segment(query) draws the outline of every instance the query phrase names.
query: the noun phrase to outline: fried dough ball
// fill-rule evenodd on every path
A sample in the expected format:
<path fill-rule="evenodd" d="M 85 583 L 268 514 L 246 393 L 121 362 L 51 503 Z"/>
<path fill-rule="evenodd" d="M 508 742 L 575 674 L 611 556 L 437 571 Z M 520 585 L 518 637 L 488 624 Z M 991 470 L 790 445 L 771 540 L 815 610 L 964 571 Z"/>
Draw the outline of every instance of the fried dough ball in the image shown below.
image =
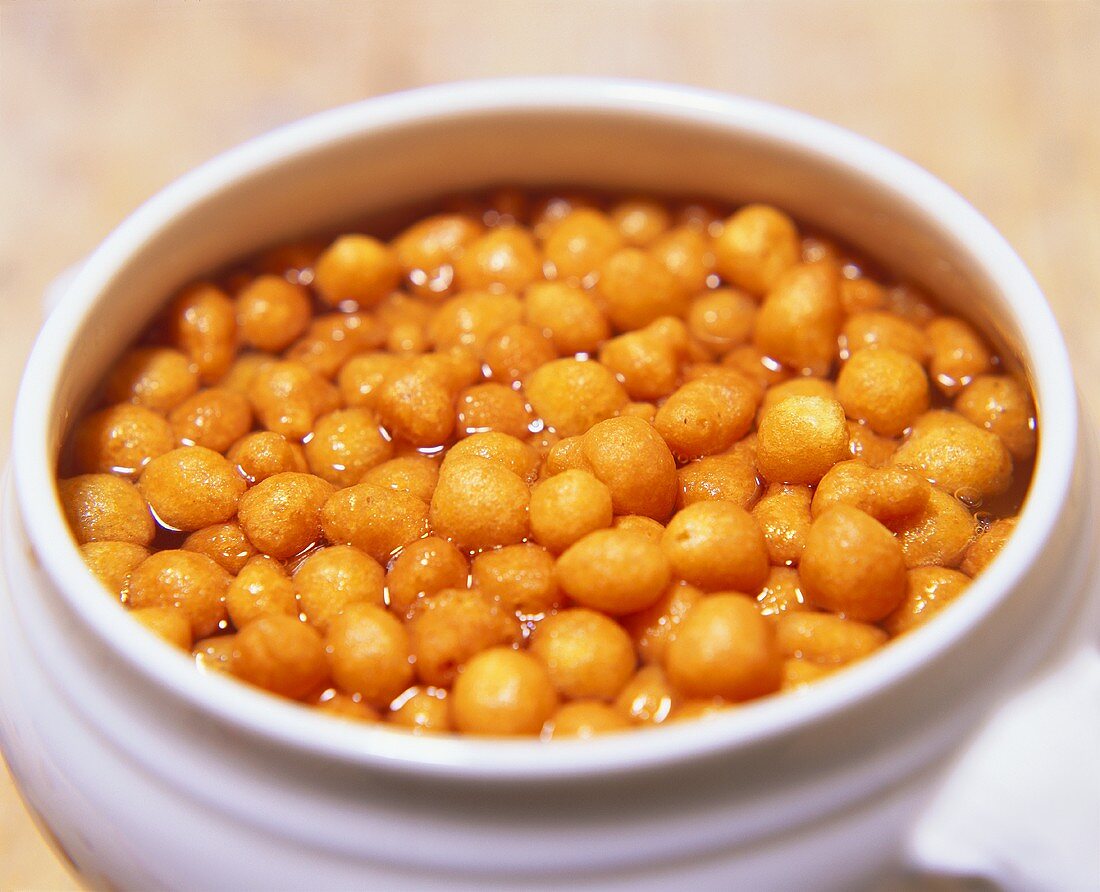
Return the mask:
<path fill-rule="evenodd" d="M 927 377 L 921 364 L 906 354 L 886 348 L 855 352 L 841 369 L 837 379 L 836 396 L 850 418 L 866 422 L 874 432 L 888 437 L 901 435 L 929 406 L 929 390 Z"/>
<path fill-rule="evenodd" d="M 606 214 L 591 208 L 581 207 L 569 212 L 554 225 L 544 244 L 544 253 L 558 280 L 582 280 L 596 272 L 609 257 L 624 245 L 624 235 Z"/>
<path fill-rule="evenodd" d="M 242 394 L 216 387 L 199 392 L 180 403 L 168 416 L 176 441 L 185 446 L 201 446 L 223 453 L 249 432 L 252 426 L 252 410 L 249 402 Z"/>
<path fill-rule="evenodd" d="M 463 733 L 498 736 L 537 735 L 557 709 L 558 699 L 547 672 L 541 663 L 530 655 L 502 647 L 496 647 L 479 654 L 470 661 L 456 681 L 451 695 L 454 726 Z"/>
<path fill-rule="evenodd" d="M 1018 521 L 1015 516 L 996 520 L 970 544 L 966 551 L 961 566 L 962 571 L 973 577 L 979 575 L 1000 552 L 1015 529 Z"/>
<path fill-rule="evenodd" d="M 383 563 L 398 549 L 424 536 L 427 532 L 428 505 L 411 494 L 364 483 L 336 491 L 320 510 L 325 537 L 332 543 L 353 545 Z"/>
<path fill-rule="evenodd" d="M 674 228 L 657 239 L 650 248 L 650 254 L 668 270 L 680 290 L 686 294 L 696 294 L 706 287 L 708 278 L 715 268 L 715 255 L 709 237 L 696 226 L 685 225 Z"/>
<path fill-rule="evenodd" d="M 606 342 L 599 351 L 599 361 L 616 376 L 632 399 L 639 400 L 660 399 L 675 390 L 679 379 L 680 357 L 674 346 L 651 324 L 643 329 L 625 333 Z"/>
<path fill-rule="evenodd" d="M 559 359 L 542 366 L 531 375 L 525 386 L 528 399 L 535 412 L 550 427 L 563 436 L 576 436 L 584 433 L 596 423 L 612 416 L 628 402 L 628 396 L 612 372 L 598 362 L 572 359 Z"/>
<path fill-rule="evenodd" d="M 662 316 L 681 316 L 686 309 L 688 297 L 665 266 L 651 254 L 638 248 L 622 248 L 600 265 L 597 288 L 609 319 L 616 330 L 627 331 L 642 328 Z"/>
<path fill-rule="evenodd" d="M 816 517 L 829 507 L 839 503 L 849 504 L 865 512 L 881 522 L 905 517 L 923 510 L 928 503 L 932 489 L 931 485 L 916 473 L 896 468 L 873 468 L 860 461 L 851 460 L 838 463 L 829 470 L 819 483 L 813 497 L 811 513 Z"/>
<path fill-rule="evenodd" d="M 734 288 L 723 288 L 705 292 L 692 300 L 687 316 L 687 322 L 690 333 L 699 342 L 705 346 L 712 356 L 721 356 L 734 347 L 744 344 L 751 338 L 757 315 L 757 304 L 747 293 Z"/>
<path fill-rule="evenodd" d="M 293 699 L 301 699 L 325 682 L 329 676 L 324 644 L 319 634 L 311 627 L 295 618 L 277 614 L 269 614 L 254 620 L 236 634 L 236 656 L 233 662 L 232 672 L 239 678 L 265 690 Z"/>
<path fill-rule="evenodd" d="M 1013 465 L 1011 455 L 996 435 L 973 424 L 954 412 L 943 410 L 932 410 L 919 417 L 906 440 L 897 448 L 891 460 L 893 465 L 918 471 L 945 490 L 953 493 L 973 504 L 1003 492 L 1011 484 Z"/>
<path fill-rule="evenodd" d="M 437 484 L 439 473 L 439 463 L 429 457 L 418 455 L 407 455 L 393 458 L 373 467 L 363 476 L 361 482 L 410 494 L 425 502 L 429 502 Z"/>
<path fill-rule="evenodd" d="M 229 617 L 235 628 L 240 629 L 261 616 L 271 614 L 298 617 L 299 607 L 293 583 L 280 563 L 267 555 L 256 555 L 249 560 L 231 582 L 226 594 L 226 605 Z"/>
<path fill-rule="evenodd" d="M 497 382 L 512 385 L 523 380 L 542 365 L 553 360 L 557 355 L 552 341 L 539 329 L 527 324 L 518 323 L 508 326 L 492 336 L 484 346 L 483 358 L 493 380 Z"/>
<path fill-rule="evenodd" d="M 661 523 L 649 517 L 641 515 L 621 515 L 614 518 L 612 528 L 636 532 L 652 542 L 659 542 L 665 528 Z"/>
<path fill-rule="evenodd" d="M 283 435 L 290 440 L 302 440 L 311 432 L 317 417 L 337 409 L 340 395 L 332 384 L 300 362 L 294 361 L 276 361 L 260 368 L 249 389 L 249 395 L 256 417 L 265 428 Z"/>
<path fill-rule="evenodd" d="M 217 384 L 220 388 L 242 394 L 247 397 L 253 382 L 261 369 L 265 368 L 278 359 L 274 356 L 266 353 L 249 352 L 239 355 L 227 372 Z"/>
<path fill-rule="evenodd" d="M 387 376 L 394 370 L 407 367 L 402 358 L 388 353 L 366 353 L 351 357 L 340 370 L 337 379 L 340 395 L 347 407 L 355 407 L 376 408 L 380 389 Z"/>
<path fill-rule="evenodd" d="M 86 566 L 114 596 L 120 597 L 124 594 L 130 573 L 151 554 L 148 549 L 138 544 L 127 542 L 96 541 L 86 543 L 80 546 L 81 555 Z"/>
<path fill-rule="evenodd" d="M 312 317 L 312 309 L 308 292 L 302 287 L 279 275 L 262 275 L 250 282 L 236 297 L 236 311 L 238 328 L 243 343 L 263 351 L 278 353 L 290 346 L 308 327 Z"/>
<path fill-rule="evenodd" d="M 193 642 L 192 653 L 195 660 L 196 668 L 203 672 L 231 673 L 238 653 L 236 645 L 236 634 L 220 634 Z"/>
<path fill-rule="evenodd" d="M 775 565 L 793 565 L 799 562 L 812 521 L 810 508 L 814 494 L 807 485 L 772 484 L 752 509 L 752 515 L 762 531 L 769 560 Z"/>
<path fill-rule="evenodd" d="M 790 379 L 792 372 L 776 360 L 766 355 L 755 345 L 748 344 L 734 348 L 721 359 L 721 365 L 740 373 L 763 389 L 774 386 Z"/>
<path fill-rule="evenodd" d="M 426 686 L 428 687 L 414 687 L 397 699 L 385 719 L 391 724 L 402 727 L 416 735 L 443 733 L 450 732 L 453 728 L 450 716 L 450 703 L 447 690 Z"/>
<path fill-rule="evenodd" d="M 317 710 L 336 719 L 347 721 L 376 722 L 381 718 L 379 712 L 360 699 L 339 692 L 332 688 L 327 688 L 318 698 L 314 705 Z"/>
<path fill-rule="evenodd" d="M 533 482 L 538 474 L 539 456 L 534 447 L 509 434 L 496 431 L 489 431 L 474 434 L 456 443 L 448 450 L 443 462 L 441 471 L 457 464 L 469 457 L 484 459 L 508 470 L 526 482 Z"/>
<path fill-rule="evenodd" d="M 756 502 L 760 488 L 755 459 L 755 450 L 746 447 L 743 440 L 728 453 L 704 457 L 690 462 L 682 467 L 678 473 L 679 490 L 677 504 L 681 509 L 701 501 L 716 500 L 729 501 L 747 510 Z"/>
<path fill-rule="evenodd" d="M 619 713 L 625 716 L 635 725 L 658 725 L 667 720 L 679 705 L 680 697 L 669 682 L 665 672 L 659 665 L 648 665 L 640 668 L 625 684 L 615 701 L 615 706 Z"/>
<path fill-rule="evenodd" d="M 521 543 L 481 553 L 474 558 L 472 566 L 472 585 L 497 601 L 509 611 L 529 616 L 544 614 L 557 607 L 560 601 L 560 591 L 554 573 L 555 559 L 547 549 L 531 543 Z"/>
<path fill-rule="evenodd" d="M 563 590 L 579 604 L 612 615 L 632 613 L 653 605 L 669 583 L 671 568 L 662 548 L 639 534 L 620 529 L 606 529 L 590 533 L 570 547 L 559 559 L 555 569 L 557 581 Z"/>
<path fill-rule="evenodd" d="M 663 664 L 668 645 L 674 636 L 683 618 L 693 605 L 703 597 L 703 593 L 696 587 L 682 582 L 673 582 L 654 604 L 644 610 L 624 616 L 621 620 L 622 624 L 633 639 L 635 648 L 642 662 L 646 664 Z"/>
<path fill-rule="evenodd" d="M 1037 442 L 1035 408 L 1027 387 L 1017 379 L 1007 375 L 979 375 L 957 396 L 954 406 L 956 411 L 973 424 L 998 435 L 1015 461 L 1026 461 L 1034 455 Z"/>
<path fill-rule="evenodd" d="M 868 311 L 852 314 L 844 324 L 841 335 L 841 340 L 847 353 L 851 355 L 868 348 L 886 348 L 905 354 L 922 363 L 927 359 L 930 349 L 928 337 L 919 327 L 889 311 Z"/>
<path fill-rule="evenodd" d="M 830 369 L 838 352 L 838 339 L 843 321 L 843 312 L 838 291 L 838 280 L 835 269 L 823 264 L 802 264 L 789 269 L 769 291 L 757 317 L 754 332 L 754 345 L 764 353 L 793 369 L 824 376 Z"/>
<path fill-rule="evenodd" d="M 214 560 L 228 572 L 235 575 L 240 572 L 246 563 L 257 553 L 236 521 L 214 525 L 197 530 L 187 537 L 183 544 L 182 549 L 204 554 Z"/>
<path fill-rule="evenodd" d="M 918 567 L 910 570 L 907 575 L 907 592 L 904 600 L 882 623 L 883 628 L 892 636 L 896 636 L 922 625 L 961 595 L 970 584 L 970 578 L 960 572 L 945 567 Z"/>
<path fill-rule="evenodd" d="M 242 530 L 259 551 L 281 560 L 292 558 L 319 542 L 322 535 L 321 509 L 336 490 L 331 484 L 314 475 L 292 472 L 274 474 L 254 486 L 239 500 L 238 517 Z"/>
<path fill-rule="evenodd" d="M 662 537 L 661 546 L 676 576 L 706 591 L 726 590 L 757 592 L 767 577 L 769 564 L 766 544 L 762 531 L 750 514 L 732 503 L 721 501 L 703 501 L 680 510 L 670 521 Z"/>
<path fill-rule="evenodd" d="M 820 514 L 811 527 L 798 569 L 803 590 L 810 605 L 859 621 L 876 623 L 894 610 L 904 597 L 906 581 L 906 562 L 902 546 L 885 527 L 869 515 L 849 505 L 837 504 Z"/>
<path fill-rule="evenodd" d="M 770 568 L 768 577 L 756 598 L 757 607 L 763 616 L 775 618 L 789 611 L 809 610 L 797 569 L 790 567 L 774 566 Z"/>
<path fill-rule="evenodd" d="M 314 267 L 313 289 L 328 306 L 338 306 L 347 302 L 357 306 L 370 307 L 377 304 L 397 287 L 401 274 L 401 269 L 394 251 L 385 244 L 367 235 L 350 234 L 339 237 L 318 257 Z"/>
<path fill-rule="evenodd" d="M 991 371 L 991 354 L 983 340 L 971 326 L 962 320 L 942 315 L 926 325 L 925 332 L 931 347 L 929 374 L 932 381 L 946 396 L 955 396 L 976 377 Z"/>
<path fill-rule="evenodd" d="M 613 518 L 612 499 L 609 488 L 589 472 L 581 470 L 569 470 L 544 480 L 531 492 L 530 509 L 530 521 L 532 536 L 539 543 L 556 552 L 562 551 L 592 531 L 610 526 Z"/>
<path fill-rule="evenodd" d="M 839 294 L 845 313 L 850 315 L 862 312 L 878 310 L 882 309 L 886 303 L 886 297 L 885 290 L 880 284 L 869 278 L 861 276 L 853 279 L 845 277 L 840 279 L 839 288 Z"/>
<path fill-rule="evenodd" d="M 361 407 L 334 411 L 317 419 L 312 437 L 304 446 L 310 471 L 338 487 L 348 487 L 360 482 L 370 469 L 391 458 L 393 451 L 392 441 L 381 432 L 378 420 L 370 410 Z"/>
<path fill-rule="evenodd" d="M 657 412 L 654 425 L 674 454 L 684 460 L 688 460 L 725 451 L 751 429 L 760 394 L 747 382 L 740 382 L 732 378 L 724 379 L 706 377 L 686 383 L 672 394 Z"/>
<path fill-rule="evenodd" d="M 153 459 L 176 447 L 176 439 L 171 427 L 162 415 L 138 405 L 123 403 L 96 412 L 79 421 L 73 433 L 73 460 L 78 473 L 114 473 L 126 475 L 136 475 Z"/>
<path fill-rule="evenodd" d="M 268 431 L 261 431 L 246 435 L 231 447 L 226 457 L 248 484 L 255 485 L 277 474 L 291 472 L 303 472 L 308 469 L 301 453 L 284 436 Z"/>
<path fill-rule="evenodd" d="M 385 341 L 385 330 L 373 316 L 361 313 L 336 312 L 317 317 L 310 325 L 305 334 L 284 353 L 285 360 L 297 362 L 319 377 L 331 381 L 346 362 L 357 353 L 376 348 Z"/>
<path fill-rule="evenodd" d="M 780 210 L 767 205 L 756 204 L 743 207 L 726 220 L 714 243 L 717 270 L 725 280 L 753 294 L 763 296 L 775 286 L 783 274 L 798 262 L 800 255 L 799 236 L 794 222 Z"/>
<path fill-rule="evenodd" d="M 863 658 L 883 646 L 888 639 L 887 634 L 875 626 L 826 613 L 799 611 L 788 611 L 779 616 L 776 622 L 776 642 L 784 657 L 808 660 L 815 663 L 844 665 Z"/>
<path fill-rule="evenodd" d="M 839 667 L 835 665 L 815 663 L 808 660 L 789 658 L 783 660 L 783 673 L 780 691 L 796 691 L 806 687 L 835 672 Z"/>
<path fill-rule="evenodd" d="M 129 402 L 158 413 L 165 414 L 199 389 L 199 376 L 195 367 L 184 353 L 172 349 L 152 347 L 139 347 L 131 350 L 116 363 L 106 380 L 104 395 L 109 403 Z"/>
<path fill-rule="evenodd" d="M 237 344 L 237 326 L 235 308 L 232 301 L 223 291 L 207 283 L 199 283 L 184 290 L 167 309 L 168 332 L 172 345 L 187 355 L 197 371 L 202 382 L 209 384 L 217 381 L 226 373 L 234 360 Z"/>
<path fill-rule="evenodd" d="M 392 246 L 410 288 L 417 294 L 428 297 L 449 293 L 453 286 L 455 263 L 467 247 L 482 234 L 483 228 L 479 222 L 464 214 L 437 214 L 414 223 L 393 240 Z"/>
<path fill-rule="evenodd" d="M 232 577 L 216 563 L 205 555 L 179 550 L 165 550 L 153 554 L 132 571 L 127 588 L 127 602 L 133 610 L 148 607 L 174 607 L 182 610 L 189 620 L 194 638 L 199 639 L 212 635 L 224 627 L 227 617 L 225 598 Z"/>
<path fill-rule="evenodd" d="M 141 493 L 161 521 L 168 526 L 178 530 L 191 531 L 228 521 L 238 512 L 238 504 L 247 489 L 247 484 L 223 455 L 204 447 L 190 446 L 174 450 L 151 461 L 144 470 L 138 484 Z"/>
<path fill-rule="evenodd" d="M 617 710 L 603 702 L 588 700 L 567 703 L 558 708 L 547 722 L 543 731 L 543 739 L 560 739 L 567 738 L 588 739 L 606 733 L 611 733 L 629 728 L 630 724 Z"/>
<path fill-rule="evenodd" d="M 715 594 L 703 598 L 687 612 L 665 654 L 665 669 L 671 682 L 677 690 L 690 697 L 722 697 L 731 701 L 742 701 L 778 690 L 781 677 L 781 656 L 776 642 L 773 624 L 759 613 L 752 599 L 742 594 Z"/>
<path fill-rule="evenodd" d="M 410 658 L 411 647 L 408 633 L 402 623 L 383 608 L 374 604 L 361 602 L 350 605 L 330 623 L 325 639 L 326 649 L 332 677 L 339 689 L 348 694 L 360 696 L 368 704 L 379 709 L 386 709 L 392 700 L 412 683 L 414 673 Z"/>
<path fill-rule="evenodd" d="M 610 334 L 609 324 L 592 296 L 578 287 L 560 282 L 533 283 L 526 291 L 523 307 L 524 322 L 548 336 L 559 355 L 568 356 L 580 353 L 593 353 Z"/>
<path fill-rule="evenodd" d="M 144 497 L 134 484 L 110 474 L 86 474 L 58 481 L 58 496 L 72 532 L 79 545 L 99 541 L 124 542 L 144 546 L 152 542 L 155 532 L 155 524 Z"/>
<path fill-rule="evenodd" d="M 148 607 L 130 611 L 130 615 L 150 631 L 165 641 L 185 651 L 190 651 L 192 644 L 192 633 L 189 620 L 182 610 L 172 607 Z"/>
<path fill-rule="evenodd" d="M 524 310 L 523 303 L 512 293 L 490 293 L 483 291 L 463 291 L 447 300 L 434 314 L 428 324 L 427 332 L 430 341 L 438 349 L 460 346 L 472 349 L 479 355 L 494 336 L 508 327 L 520 322 Z"/>
<path fill-rule="evenodd" d="M 897 446 L 896 441 L 878 436 L 866 426 L 858 422 L 849 421 L 849 453 L 853 459 L 861 460 L 869 466 L 877 468 L 888 464 Z"/>
<path fill-rule="evenodd" d="M 602 421 L 594 425 L 585 433 L 581 442 L 582 464 L 610 490 L 614 512 L 618 514 L 634 514 L 648 516 L 660 522 L 667 520 L 674 508 L 678 491 L 675 461 L 667 444 L 654 427 L 639 418 L 621 417 Z"/>
<path fill-rule="evenodd" d="M 433 595 L 444 589 L 465 587 L 470 570 L 466 557 L 450 543 L 437 536 L 430 536 L 410 543 L 403 548 L 391 565 L 386 576 L 386 584 L 389 606 L 399 615 L 405 615 L 419 598 Z"/>
<path fill-rule="evenodd" d="M 911 568 L 926 565 L 957 566 L 961 561 L 967 548 L 976 535 L 977 522 L 966 506 L 940 489 L 933 487 L 926 506 L 918 512 L 892 521 L 891 525 L 896 532 L 905 556 L 906 565 Z"/>
<path fill-rule="evenodd" d="M 442 687 L 450 686 L 461 668 L 476 655 L 490 648 L 509 643 L 519 638 L 518 622 L 500 603 L 477 589 L 446 589 L 417 602 L 407 624 L 417 677 L 426 684 Z"/>
<path fill-rule="evenodd" d="M 456 403 L 456 420 L 455 427 L 457 436 L 462 437 L 481 432 L 496 431 L 521 439 L 529 434 L 528 426 L 532 419 L 522 396 L 510 387 L 496 382 L 488 382 L 468 387 L 459 394 Z"/>
<path fill-rule="evenodd" d="M 443 443 L 450 437 L 455 422 L 454 395 L 451 388 L 438 372 L 426 364 L 418 362 L 392 368 L 379 386 L 374 406 L 380 420 L 387 430 L 416 447 L 433 447 Z"/>
<path fill-rule="evenodd" d="M 792 396 L 783 400 L 764 412 L 759 424 L 757 444 L 757 466 L 765 479 L 773 483 L 816 484 L 834 464 L 849 458 L 849 432 L 843 409 L 839 402 L 825 398 Z"/>
<path fill-rule="evenodd" d="M 542 276 L 542 257 L 530 233 L 524 228 L 517 226 L 502 226 L 490 230 L 467 245 L 455 264 L 455 281 L 461 289 L 496 289 L 518 291 Z"/>
<path fill-rule="evenodd" d="M 451 540 L 462 549 L 476 550 L 517 543 L 527 536 L 529 528 L 528 509 L 531 494 L 524 481 L 507 469 L 487 459 L 471 456 L 448 464 L 442 471 L 430 505 L 431 528 L 438 534 Z"/>
<path fill-rule="evenodd" d="M 323 634 L 327 632 L 333 621 L 352 604 L 367 603 L 384 606 L 385 572 L 379 563 L 363 552 L 351 546 L 337 544 L 314 551 L 301 563 L 294 574 L 293 585 L 301 612 L 308 622 Z"/>
<path fill-rule="evenodd" d="M 830 399 L 836 399 L 836 389 L 833 382 L 822 378 L 815 377 L 799 376 L 779 383 L 767 389 L 764 393 L 760 403 L 760 415 L 767 411 L 786 398 L 793 396 L 809 396 Z"/>
<path fill-rule="evenodd" d="M 581 608 L 571 608 L 549 616 L 540 622 L 531 640 L 530 653 L 543 662 L 558 693 L 568 699 L 589 699 L 610 700 L 615 697 L 634 671 L 636 661 L 632 640 L 619 624 L 601 613 Z"/>
<path fill-rule="evenodd" d="M 633 198 L 618 202 L 611 210 L 610 218 L 627 244 L 639 247 L 649 246 L 668 230 L 671 223 L 671 217 L 667 208 L 656 200 L 644 198 Z"/>

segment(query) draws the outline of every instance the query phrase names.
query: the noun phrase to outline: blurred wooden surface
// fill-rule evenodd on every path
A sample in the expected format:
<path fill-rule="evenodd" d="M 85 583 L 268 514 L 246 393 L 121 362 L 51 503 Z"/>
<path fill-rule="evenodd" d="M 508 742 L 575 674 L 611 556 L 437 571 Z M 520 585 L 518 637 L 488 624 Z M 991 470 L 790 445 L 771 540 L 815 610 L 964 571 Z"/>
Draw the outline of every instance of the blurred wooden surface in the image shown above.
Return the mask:
<path fill-rule="evenodd" d="M 54 275 L 83 256 L 142 199 L 200 161 L 252 135 L 308 113 L 372 95 L 427 83 L 485 76 L 558 73 L 619 75 L 685 82 L 776 101 L 845 125 L 908 155 L 960 190 L 1003 231 L 1035 272 L 1063 325 L 1086 397 L 1100 402 L 1100 116 L 1100 2 L 719 2 L 663 0 L 498 0 L 362 2 L 93 2 L 0 0 L 0 331 L 0 455 L 8 449 L 10 407 L 23 359 L 39 323 L 39 296 Z M 36 832 L 5 775 L 0 771 L 0 890 L 75 888 L 75 884 Z"/>

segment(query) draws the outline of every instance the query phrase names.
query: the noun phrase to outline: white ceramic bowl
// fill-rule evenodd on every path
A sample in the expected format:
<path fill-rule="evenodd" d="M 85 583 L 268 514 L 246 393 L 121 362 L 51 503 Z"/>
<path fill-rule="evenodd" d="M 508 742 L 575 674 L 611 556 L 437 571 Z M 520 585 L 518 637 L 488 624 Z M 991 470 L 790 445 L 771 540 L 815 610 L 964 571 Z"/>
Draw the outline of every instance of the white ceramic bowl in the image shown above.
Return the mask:
<path fill-rule="evenodd" d="M 1035 282 L 1007 244 L 969 204 L 925 171 L 868 141 L 817 120 L 764 104 L 680 87 L 618 81 L 557 79 L 494 81 L 444 86 L 375 99 L 312 117 L 245 144 L 198 168 L 142 206 L 85 262 L 49 319 L 30 359 L 16 412 L 12 482 L 2 524 L 8 594 L 0 600 L 2 744 L 22 791 L 87 881 L 120 887 L 471 887 L 532 885 L 643 888 L 690 882 L 777 889 L 812 878 L 815 887 L 846 887 L 889 866 L 940 765 L 993 704 L 1045 654 L 1072 613 L 1081 588 L 1083 503 L 1070 487 L 1081 467 L 1074 386 L 1062 338 Z M 319 717 L 223 678 L 200 675 L 186 657 L 161 644 L 103 596 L 82 563 L 54 496 L 54 463 L 69 423 L 107 367 L 178 285 L 263 245 L 399 204 L 500 182 L 591 186 L 769 201 L 847 240 L 898 273 L 924 284 L 948 305 L 984 321 L 1026 371 L 1036 392 L 1042 434 L 1034 481 L 1012 543 L 955 607 L 872 658 L 804 692 L 753 703 L 714 720 L 574 744 L 419 737 Z"/>

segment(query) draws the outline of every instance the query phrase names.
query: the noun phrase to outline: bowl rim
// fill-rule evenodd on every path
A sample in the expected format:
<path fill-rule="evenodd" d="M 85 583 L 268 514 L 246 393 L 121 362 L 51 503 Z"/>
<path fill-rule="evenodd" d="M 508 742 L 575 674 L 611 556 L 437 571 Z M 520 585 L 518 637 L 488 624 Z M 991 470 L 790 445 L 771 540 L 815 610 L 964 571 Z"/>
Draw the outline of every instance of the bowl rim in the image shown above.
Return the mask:
<path fill-rule="evenodd" d="M 387 773 L 483 782 L 559 780 L 635 772 L 743 750 L 803 730 L 896 686 L 973 631 L 1023 578 L 1052 533 L 1069 493 L 1077 445 L 1077 405 L 1068 353 L 1050 307 L 1023 262 L 991 224 L 958 193 L 914 163 L 864 137 L 808 115 L 757 100 L 674 84 L 606 78 L 538 77 L 455 82 L 372 98 L 312 115 L 252 139 L 201 164 L 142 204 L 102 242 L 71 281 L 34 345 L 18 393 L 13 434 L 13 477 L 19 510 L 28 537 L 65 606 L 98 638 L 146 679 L 224 725 L 314 756 Z M 138 256 L 147 241 L 178 214 L 233 184 L 236 180 L 343 139 L 408 124 L 490 113 L 558 115 L 587 112 L 696 124 L 759 137 L 819 157 L 886 192 L 892 200 L 913 205 L 950 235 L 993 282 L 1019 321 L 1043 425 L 1033 478 L 1012 543 L 949 610 L 862 662 L 794 694 L 763 698 L 706 721 L 676 723 L 641 734 L 628 732 L 582 741 L 543 742 L 450 736 L 418 736 L 380 726 L 335 721 L 229 679 L 196 671 L 192 659 L 163 645 L 109 600 L 85 597 L 91 577 L 70 534 L 55 494 L 54 464 L 46 447 L 62 370 L 99 293 L 118 270 Z"/>

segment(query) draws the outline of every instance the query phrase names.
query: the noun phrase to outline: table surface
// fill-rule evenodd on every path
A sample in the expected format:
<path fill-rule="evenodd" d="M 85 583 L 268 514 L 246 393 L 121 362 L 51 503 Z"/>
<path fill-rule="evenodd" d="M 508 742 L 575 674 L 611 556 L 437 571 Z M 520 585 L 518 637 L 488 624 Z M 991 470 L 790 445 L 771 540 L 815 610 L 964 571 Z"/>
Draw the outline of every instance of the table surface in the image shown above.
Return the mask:
<path fill-rule="evenodd" d="M 0 329 L 6 332 L 0 358 L 0 455 L 8 450 L 10 407 L 23 360 L 40 322 L 39 295 L 54 275 L 83 256 L 148 195 L 202 160 L 252 135 L 317 110 L 410 86 L 482 76 L 565 73 L 628 76 L 690 83 L 774 101 L 845 125 L 907 155 L 961 191 L 1002 230 L 1037 275 L 1063 327 L 1094 422 L 1100 390 L 1100 315 L 1097 309 L 1100 257 L 1100 103 L 1100 2 L 723 2 L 660 0 L 534 0 L 340 2 L 164 3 L 7 0 L 0 5 Z M 0 770 L 0 890 L 77 888 L 40 836 Z"/>

